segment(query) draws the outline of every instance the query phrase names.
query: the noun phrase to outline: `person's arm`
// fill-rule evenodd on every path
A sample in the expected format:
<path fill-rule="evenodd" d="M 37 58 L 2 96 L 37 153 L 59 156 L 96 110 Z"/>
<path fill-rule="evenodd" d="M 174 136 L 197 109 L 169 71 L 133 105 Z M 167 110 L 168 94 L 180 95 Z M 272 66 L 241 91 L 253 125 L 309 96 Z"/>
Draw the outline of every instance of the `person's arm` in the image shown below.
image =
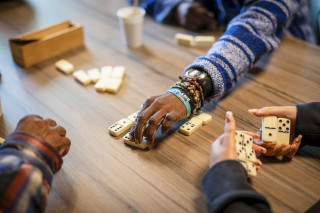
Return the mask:
<path fill-rule="evenodd" d="M 247 179 L 247 175 L 245 170 L 239 162 L 235 160 L 224 160 L 211 168 L 206 174 L 203 179 L 202 184 L 208 203 L 210 212 L 271 212 L 270 207 L 266 199 L 260 194 L 252 188 Z"/>
<path fill-rule="evenodd" d="M 56 173 L 61 167 L 63 162 L 61 156 L 67 155 L 70 145 L 70 140 L 65 137 L 66 132 L 64 128 L 57 126 L 53 120 L 49 119 L 44 120 L 38 116 L 27 116 L 19 121 L 18 125 L 14 133 L 7 137 L 5 141 L 0 148 L 0 212 L 44 212 L 45 210 L 54 173 Z"/>
<path fill-rule="evenodd" d="M 211 149 L 210 166 L 211 167 L 204 177 L 202 183 L 203 188 L 208 201 L 210 212 L 271 212 L 270 207 L 266 199 L 252 188 L 248 181 L 246 172 L 242 165 L 237 161 L 238 157 L 236 152 L 235 137 L 236 126 L 234 118 L 231 112 L 227 112 L 227 117 L 225 123 L 225 127 L 224 134 L 217 139 L 212 145 Z"/>
<path fill-rule="evenodd" d="M 295 134 L 298 135 L 300 134 L 304 136 L 303 137 L 301 143 L 301 147 L 305 145 L 315 146 L 319 147 L 320 145 L 320 102 L 314 102 L 312 103 L 300 104 L 296 106 L 297 108 L 297 115 L 295 129 Z"/>
<path fill-rule="evenodd" d="M 178 4 L 184 1 L 185 0 L 139 0 L 139 4 L 138 5 L 146 10 L 147 14 L 153 16 L 156 21 L 162 23 L 174 23 L 175 19 L 174 14 L 175 16 L 174 11 Z M 129 0 L 131 4 L 133 4 L 133 0 Z"/>
<path fill-rule="evenodd" d="M 299 5 L 298 1 L 292 0 L 287 1 L 279 0 L 259 0 L 254 2 L 242 9 L 240 14 L 234 18 L 228 25 L 226 31 L 215 43 L 208 52 L 207 56 L 198 58 L 185 70 L 194 69 L 208 73 L 213 83 L 213 91 L 210 97 L 205 101 L 210 101 L 218 99 L 232 89 L 237 82 L 252 66 L 263 54 L 270 52 L 277 48 L 279 44 L 285 28 L 290 22 L 298 9 Z"/>
<path fill-rule="evenodd" d="M 206 78 L 203 82 L 211 82 L 210 86 L 207 85 L 202 88 L 206 103 L 220 98 L 233 88 L 237 82 L 263 54 L 272 51 L 278 47 L 283 31 L 297 11 L 300 3 L 294 0 L 282 1 L 284 0 L 257 0 L 246 7 L 242 9 L 241 13 L 232 20 L 229 24 L 226 31 L 212 47 L 208 52 L 206 57 L 199 57 L 185 70 L 184 77 L 188 78 L 188 74 L 200 72 L 206 74 Z M 142 136 L 146 136 L 148 143 L 154 143 L 154 136 L 157 128 L 162 122 L 162 129 L 165 134 L 171 127 L 174 122 L 183 119 L 187 113 L 185 108 L 173 94 L 162 94 L 160 95 L 151 97 L 146 100 L 131 131 L 131 139 L 141 144 Z M 191 75 L 190 79 L 194 79 Z"/>

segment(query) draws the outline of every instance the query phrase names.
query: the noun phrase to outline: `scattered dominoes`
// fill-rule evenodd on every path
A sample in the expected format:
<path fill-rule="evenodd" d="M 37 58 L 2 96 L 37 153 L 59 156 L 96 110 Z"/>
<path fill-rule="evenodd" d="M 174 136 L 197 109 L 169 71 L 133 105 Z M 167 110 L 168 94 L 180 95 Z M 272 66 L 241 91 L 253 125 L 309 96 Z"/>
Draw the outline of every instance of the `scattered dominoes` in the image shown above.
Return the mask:
<path fill-rule="evenodd" d="M 198 47 L 202 48 L 205 47 L 211 47 L 215 41 L 215 37 L 213 36 L 195 36 L 194 43 L 195 46 Z"/>
<path fill-rule="evenodd" d="M 252 148 L 253 142 L 253 138 L 250 136 L 238 131 L 236 131 L 235 141 L 236 145 L 236 150 L 238 155 L 239 161 L 244 167 L 246 169 L 248 176 L 249 177 L 253 177 L 257 175 L 256 170 L 256 165 L 254 164 L 257 160 L 256 155 L 253 149 Z"/>
<path fill-rule="evenodd" d="M 210 122 L 211 120 L 212 122 L 212 116 L 206 113 L 200 113 L 199 115 L 193 116 L 196 118 L 201 120 L 202 121 L 202 125 L 204 125 Z"/>
<path fill-rule="evenodd" d="M 192 46 L 194 42 L 194 37 L 191 35 L 179 33 L 175 34 L 175 40 L 178 44 L 188 46 Z"/>
<path fill-rule="evenodd" d="M 79 82 L 84 85 L 87 85 L 91 83 L 91 79 L 90 78 L 85 71 L 81 70 L 77 70 L 79 71 L 75 71 L 73 74 L 74 78 Z"/>
<path fill-rule="evenodd" d="M 179 131 L 184 134 L 186 135 L 190 135 L 200 127 L 208 123 L 212 120 L 212 116 L 210 115 L 205 113 L 201 113 L 201 114 L 194 116 L 180 127 Z"/>
<path fill-rule="evenodd" d="M 143 137 L 142 142 L 139 144 L 137 144 L 133 141 L 131 141 L 129 140 L 130 136 L 130 132 L 129 132 L 123 137 L 124 143 L 125 143 L 131 146 L 132 146 L 142 149 L 146 149 L 148 147 L 147 142 L 145 137 Z"/>
<path fill-rule="evenodd" d="M 105 89 L 106 89 L 107 92 L 116 93 L 117 93 L 120 88 L 120 87 L 122 84 L 122 82 L 123 80 L 119 78 L 120 79 L 114 78 L 108 78 L 107 84 Z"/>
<path fill-rule="evenodd" d="M 262 120 L 262 140 L 265 142 L 273 142 L 278 144 L 282 144 L 289 145 L 290 141 L 290 126 L 291 124 L 290 119 L 282 118 L 278 118 L 275 116 L 264 116 Z"/>
<path fill-rule="evenodd" d="M 120 78 L 122 79 L 124 77 L 125 73 L 125 67 L 121 66 L 118 66 L 114 67 L 112 74 L 112 78 Z"/>
<path fill-rule="evenodd" d="M 105 66 L 101 68 L 101 75 L 102 79 L 104 77 L 112 77 L 113 67 L 111 66 Z"/>
<path fill-rule="evenodd" d="M 120 88 L 122 84 L 124 75 L 125 75 L 125 68 L 122 66 L 117 66 L 113 68 L 110 66 L 104 66 L 106 67 L 102 67 L 100 76 L 101 78 L 95 85 L 95 89 L 99 92 L 105 92 L 117 93 Z"/>
<path fill-rule="evenodd" d="M 215 37 L 213 36 L 195 36 L 195 37 L 191 35 L 179 33 L 175 34 L 175 40 L 177 44 L 188 46 L 201 47 L 199 48 L 207 47 L 211 47 L 215 41 Z"/>
<path fill-rule="evenodd" d="M 66 74 L 69 74 L 73 72 L 74 70 L 74 65 L 67 61 L 63 59 L 60 60 L 55 63 L 55 67 L 59 70 Z"/>
<path fill-rule="evenodd" d="M 108 82 L 109 78 L 105 77 L 104 77 L 100 79 L 94 86 L 96 90 L 96 91 L 101 92 L 105 92 L 106 90 L 106 89 Z"/>
<path fill-rule="evenodd" d="M 134 122 L 137 117 L 140 110 L 132 114 L 127 117 L 128 119 Z"/>
<path fill-rule="evenodd" d="M 96 68 L 88 70 L 88 76 L 90 77 L 91 81 L 91 82 L 96 83 L 100 78 L 100 73 L 99 69 Z"/>
<path fill-rule="evenodd" d="M 124 118 L 119 121 L 115 123 L 109 127 L 109 133 L 114 136 L 117 136 L 121 134 L 129 129 L 130 129 L 134 122 L 126 118 Z"/>
<path fill-rule="evenodd" d="M 202 120 L 198 119 L 199 118 L 192 117 L 192 118 L 182 125 L 179 130 L 180 132 L 186 135 L 190 135 L 195 131 L 202 126 Z"/>

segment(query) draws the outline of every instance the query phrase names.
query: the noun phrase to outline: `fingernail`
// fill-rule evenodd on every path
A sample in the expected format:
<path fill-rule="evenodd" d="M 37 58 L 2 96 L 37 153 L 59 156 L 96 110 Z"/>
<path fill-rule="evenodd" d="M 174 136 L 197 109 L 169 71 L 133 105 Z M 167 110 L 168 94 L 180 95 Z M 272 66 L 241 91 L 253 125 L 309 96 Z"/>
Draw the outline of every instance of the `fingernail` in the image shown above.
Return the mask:
<path fill-rule="evenodd" d="M 232 112 L 230 111 L 227 111 L 226 114 L 226 116 L 229 123 L 232 117 Z"/>
<path fill-rule="evenodd" d="M 265 148 L 261 148 L 261 153 L 265 154 L 267 152 Z"/>
<path fill-rule="evenodd" d="M 302 135 L 299 135 L 297 139 L 296 140 L 297 143 L 300 143 L 302 139 Z"/>
<path fill-rule="evenodd" d="M 249 109 L 248 112 L 250 113 L 254 113 L 258 111 L 258 109 Z"/>

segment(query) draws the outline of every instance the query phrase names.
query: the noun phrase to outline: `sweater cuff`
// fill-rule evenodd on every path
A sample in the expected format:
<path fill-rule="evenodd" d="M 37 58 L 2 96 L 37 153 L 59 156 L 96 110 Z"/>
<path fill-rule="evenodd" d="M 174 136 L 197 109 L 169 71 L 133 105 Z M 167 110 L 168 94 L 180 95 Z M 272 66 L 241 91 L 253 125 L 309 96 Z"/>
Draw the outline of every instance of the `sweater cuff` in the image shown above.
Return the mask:
<path fill-rule="evenodd" d="M 206 57 L 198 57 L 192 64 L 185 69 L 185 71 L 191 69 L 201 70 L 205 72 L 210 76 L 212 84 L 213 84 L 212 87 L 214 92 L 211 96 L 206 99 L 206 102 L 210 102 L 218 99 L 222 97 L 226 92 L 227 88 L 226 87 L 227 83 L 226 77 L 223 70 L 218 68 L 220 66 L 216 66 L 214 62 L 210 59 Z"/>
<path fill-rule="evenodd" d="M 42 165 L 40 169 L 42 169 L 45 167 L 50 170 L 51 173 L 56 173 L 61 167 L 63 162 L 62 158 L 58 152 L 49 144 L 43 140 L 33 135 L 23 132 L 15 132 L 7 137 L 5 141 L 2 145 L 0 149 L 2 154 L 14 154 L 20 156 L 18 157 L 23 157 L 23 160 L 29 163 L 40 165 Z"/>
<path fill-rule="evenodd" d="M 232 160 L 226 160 L 217 164 L 210 169 L 209 170 L 204 177 L 202 183 L 203 188 L 208 201 L 210 212 L 219 212 L 234 202 L 239 201 L 251 200 L 250 202 L 264 203 L 269 206 L 269 205 L 265 198 L 253 189 L 249 183 L 247 177 L 246 171 L 238 161 Z"/>

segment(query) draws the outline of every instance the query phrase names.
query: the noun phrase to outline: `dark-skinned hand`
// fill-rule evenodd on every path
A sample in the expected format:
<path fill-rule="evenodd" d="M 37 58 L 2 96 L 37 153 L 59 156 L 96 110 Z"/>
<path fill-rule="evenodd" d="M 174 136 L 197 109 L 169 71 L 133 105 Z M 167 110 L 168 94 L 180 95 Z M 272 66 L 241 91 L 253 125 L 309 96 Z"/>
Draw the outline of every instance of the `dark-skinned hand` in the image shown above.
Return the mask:
<path fill-rule="evenodd" d="M 139 144 L 142 140 L 142 137 L 145 136 L 149 145 L 154 143 L 154 139 L 157 128 L 162 124 L 162 135 L 168 132 L 174 122 L 178 121 L 186 117 L 186 109 L 183 103 L 174 95 L 170 93 L 165 93 L 163 94 L 149 97 L 144 103 L 131 129 L 130 134 L 130 140 L 135 142 Z"/>
<path fill-rule="evenodd" d="M 213 29 L 216 24 L 215 14 L 209 11 L 205 8 L 198 2 L 181 2 L 177 7 L 175 12 L 175 16 L 176 20 L 181 26 L 186 28 L 187 29 L 195 31 L 204 28 L 208 28 Z"/>
<path fill-rule="evenodd" d="M 59 126 L 57 126 L 57 124 L 54 120 L 50 119 L 44 119 L 41 117 L 37 115 L 28 115 L 24 117 L 18 122 L 18 123 L 16 128 L 14 132 L 24 132 L 37 137 L 45 141 L 58 151 L 58 152 L 61 156 L 65 156 L 68 152 L 71 144 L 71 142 L 66 136 L 66 131 L 63 127 Z"/>

